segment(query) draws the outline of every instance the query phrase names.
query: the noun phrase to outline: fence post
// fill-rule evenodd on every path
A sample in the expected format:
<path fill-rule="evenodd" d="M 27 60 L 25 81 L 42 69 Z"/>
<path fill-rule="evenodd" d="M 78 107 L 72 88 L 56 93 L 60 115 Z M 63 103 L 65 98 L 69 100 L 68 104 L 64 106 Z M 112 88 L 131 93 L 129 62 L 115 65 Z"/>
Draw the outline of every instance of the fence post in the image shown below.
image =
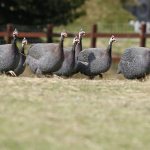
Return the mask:
<path fill-rule="evenodd" d="M 146 23 L 144 22 L 141 23 L 141 28 L 140 41 L 140 45 L 141 47 L 145 47 L 146 45 Z"/>
<path fill-rule="evenodd" d="M 92 28 L 92 32 L 91 43 L 91 47 L 95 48 L 96 46 L 96 41 L 97 37 L 95 35 L 97 32 L 97 24 L 94 24 Z"/>
<path fill-rule="evenodd" d="M 7 44 L 11 43 L 12 36 L 13 30 L 14 29 L 13 24 L 7 24 L 6 27 L 6 33 L 5 40 Z"/>
<path fill-rule="evenodd" d="M 52 43 L 53 41 L 52 37 L 53 35 L 53 25 L 52 24 L 48 24 L 47 27 L 47 41 L 48 43 Z"/>

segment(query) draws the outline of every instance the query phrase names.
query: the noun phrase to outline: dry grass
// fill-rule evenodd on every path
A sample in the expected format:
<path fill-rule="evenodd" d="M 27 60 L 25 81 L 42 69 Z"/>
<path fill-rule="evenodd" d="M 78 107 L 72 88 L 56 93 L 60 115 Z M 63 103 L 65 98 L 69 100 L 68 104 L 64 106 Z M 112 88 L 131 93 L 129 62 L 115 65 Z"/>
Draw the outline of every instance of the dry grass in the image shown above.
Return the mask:
<path fill-rule="evenodd" d="M 150 147 L 149 141 L 150 137 L 149 130 L 150 132 L 150 103 L 149 98 L 150 84 L 150 80 L 148 79 L 144 82 L 115 79 L 92 80 L 82 79 L 73 79 L 47 78 L 26 77 L 12 78 L 4 76 L 0 76 L 0 91 L 1 89 L 0 98 L 0 120 L 1 124 L 0 131 L 0 146 L 1 150 L 47 150 L 51 149 L 56 150 L 110 150 L 132 150 L 134 149 L 139 150 L 143 149 L 148 150 Z"/>

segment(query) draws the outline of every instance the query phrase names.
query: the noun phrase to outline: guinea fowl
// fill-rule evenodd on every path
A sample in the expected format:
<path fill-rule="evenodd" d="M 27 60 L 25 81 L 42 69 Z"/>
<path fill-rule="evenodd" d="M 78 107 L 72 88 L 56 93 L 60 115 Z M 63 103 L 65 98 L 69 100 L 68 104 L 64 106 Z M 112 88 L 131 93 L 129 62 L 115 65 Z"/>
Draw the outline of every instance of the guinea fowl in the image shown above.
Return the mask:
<path fill-rule="evenodd" d="M 14 75 L 14 71 L 13 73 L 14 70 L 17 66 L 19 62 L 19 50 L 16 44 L 17 39 L 18 31 L 15 29 L 13 33 L 13 39 L 12 44 L 8 44 L 0 45 L 0 72 L 3 73 L 3 72 L 5 73 L 9 72 L 10 74 Z"/>
<path fill-rule="evenodd" d="M 15 68 L 14 72 L 16 76 L 18 76 L 23 73 L 25 69 L 25 65 L 24 65 L 26 58 L 24 51 L 24 48 L 27 43 L 27 41 L 25 37 L 22 41 L 22 47 L 20 53 L 20 58 L 17 68 Z"/>
<path fill-rule="evenodd" d="M 79 41 L 76 46 L 75 51 L 75 65 L 72 72 L 72 75 L 78 73 L 79 71 L 77 69 L 77 59 L 78 55 L 82 50 L 82 37 L 85 36 L 85 32 L 81 29 L 81 30 L 78 35 L 79 37 Z"/>
<path fill-rule="evenodd" d="M 125 78 L 130 79 L 139 79 L 143 78 L 150 73 L 150 50 L 149 48 L 141 47 L 131 47 L 126 49 L 121 57 L 120 61 L 118 65 L 118 69 L 117 73 L 119 74 L 121 73 L 123 74 Z"/>
<path fill-rule="evenodd" d="M 102 77 L 102 73 L 103 73 L 109 70 L 110 67 L 112 62 L 112 43 L 117 40 L 113 37 L 115 36 L 111 36 L 109 43 L 107 48 L 91 48 L 85 49 L 80 52 L 78 56 L 78 67 L 77 67 L 82 74 L 89 76 L 90 79 L 93 79 L 96 75 L 100 75 L 98 76 Z"/>
<path fill-rule="evenodd" d="M 29 50 L 27 56 L 26 60 L 26 64 L 29 65 L 29 66 L 33 73 L 38 74 L 36 75 L 47 74 L 51 74 L 56 71 L 61 67 L 64 60 L 64 55 L 63 46 L 64 38 L 67 37 L 67 33 L 63 32 L 62 31 L 59 44 L 51 43 L 41 43 L 32 45 Z"/>
<path fill-rule="evenodd" d="M 77 44 L 79 41 L 79 40 L 76 36 L 73 40 L 73 44 L 72 49 L 68 48 L 70 49 L 66 49 L 65 47 L 64 52 L 64 60 L 62 65 L 60 69 L 56 72 L 53 73 L 59 76 L 64 76 L 68 77 L 72 75 L 72 72 L 74 68 L 75 62 L 75 48 Z"/>

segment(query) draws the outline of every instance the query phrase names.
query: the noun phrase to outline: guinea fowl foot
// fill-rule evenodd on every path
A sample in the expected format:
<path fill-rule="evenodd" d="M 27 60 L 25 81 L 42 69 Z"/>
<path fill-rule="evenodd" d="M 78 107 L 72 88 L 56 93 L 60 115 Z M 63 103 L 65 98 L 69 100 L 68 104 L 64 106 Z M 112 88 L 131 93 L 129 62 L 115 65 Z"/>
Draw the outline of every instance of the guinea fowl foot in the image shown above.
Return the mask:
<path fill-rule="evenodd" d="M 149 77 L 145 75 L 145 76 L 139 79 L 138 80 L 142 82 L 146 81 L 148 78 Z"/>
<path fill-rule="evenodd" d="M 14 71 L 11 70 L 7 72 L 5 73 L 14 77 L 16 77 L 17 76 Z"/>
<path fill-rule="evenodd" d="M 36 72 L 36 76 L 39 78 L 43 77 L 42 76 L 42 71 L 39 69 L 37 69 Z"/>
<path fill-rule="evenodd" d="M 63 76 L 63 79 L 70 79 L 70 76 Z"/>
<path fill-rule="evenodd" d="M 94 79 L 94 76 L 89 76 L 90 81 L 91 80 Z"/>
<path fill-rule="evenodd" d="M 55 74 L 54 73 L 52 77 L 60 79 L 62 79 L 62 76 L 59 76 Z"/>
<path fill-rule="evenodd" d="M 50 78 L 54 77 L 53 76 L 53 74 L 46 74 L 45 77 Z"/>
<path fill-rule="evenodd" d="M 140 79 L 136 79 L 141 82 L 147 81 L 146 80 L 146 78 L 142 78 Z"/>
<path fill-rule="evenodd" d="M 103 76 L 102 74 L 101 74 L 99 74 L 99 78 L 101 78 L 102 80 Z"/>

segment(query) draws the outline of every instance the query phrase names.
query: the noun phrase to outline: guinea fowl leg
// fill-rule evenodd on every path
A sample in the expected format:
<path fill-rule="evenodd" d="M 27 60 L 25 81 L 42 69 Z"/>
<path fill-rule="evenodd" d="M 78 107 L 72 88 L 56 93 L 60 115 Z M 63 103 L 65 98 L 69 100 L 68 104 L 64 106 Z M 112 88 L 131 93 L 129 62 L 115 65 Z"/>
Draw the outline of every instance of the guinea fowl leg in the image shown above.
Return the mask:
<path fill-rule="evenodd" d="M 6 74 L 10 74 L 11 76 L 16 77 L 17 76 L 14 71 L 10 70 L 11 71 L 6 72 Z"/>
<path fill-rule="evenodd" d="M 138 79 L 139 81 L 143 82 L 147 80 L 148 78 L 149 77 L 145 74 L 142 78 Z"/>
<path fill-rule="evenodd" d="M 101 78 L 102 80 L 103 76 L 102 74 L 101 74 L 99 74 L 99 78 Z"/>
<path fill-rule="evenodd" d="M 68 79 L 72 77 L 68 75 L 67 75 L 63 76 L 64 79 Z"/>
<path fill-rule="evenodd" d="M 42 75 L 42 71 L 38 68 L 37 67 L 36 73 L 37 77 L 41 77 Z"/>
<path fill-rule="evenodd" d="M 46 73 L 45 77 L 49 78 L 53 77 L 53 74 L 51 73 L 47 74 Z"/>
<path fill-rule="evenodd" d="M 90 81 L 91 80 L 94 79 L 94 76 L 89 76 Z"/>

